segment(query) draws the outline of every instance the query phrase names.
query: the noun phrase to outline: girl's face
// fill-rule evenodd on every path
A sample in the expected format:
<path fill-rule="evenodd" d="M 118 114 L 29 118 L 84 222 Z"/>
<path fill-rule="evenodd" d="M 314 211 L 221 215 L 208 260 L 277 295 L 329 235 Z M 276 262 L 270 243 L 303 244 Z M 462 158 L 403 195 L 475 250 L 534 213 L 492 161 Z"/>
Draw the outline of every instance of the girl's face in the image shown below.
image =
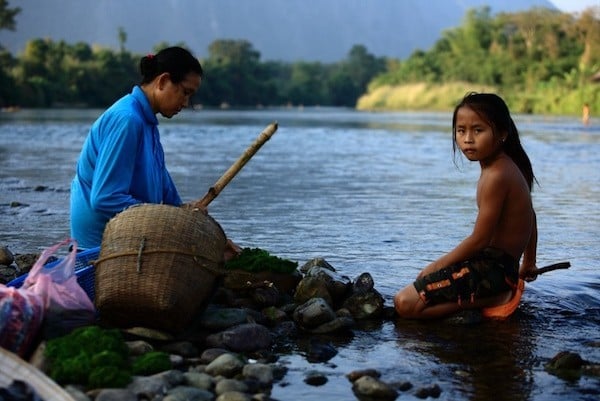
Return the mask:
<path fill-rule="evenodd" d="M 471 161 L 477 161 L 484 162 L 497 154 L 506 135 L 496 136 L 488 122 L 482 119 L 474 110 L 467 106 L 464 106 L 457 110 L 455 129 L 455 140 L 457 145 L 465 156 Z"/>
<path fill-rule="evenodd" d="M 192 95 L 197 91 L 201 83 L 201 78 L 198 74 L 192 73 L 188 73 L 182 81 L 175 83 L 171 81 L 169 74 L 164 74 L 158 101 L 158 111 L 165 117 L 170 118 L 177 114 L 184 108 L 188 106 Z"/>

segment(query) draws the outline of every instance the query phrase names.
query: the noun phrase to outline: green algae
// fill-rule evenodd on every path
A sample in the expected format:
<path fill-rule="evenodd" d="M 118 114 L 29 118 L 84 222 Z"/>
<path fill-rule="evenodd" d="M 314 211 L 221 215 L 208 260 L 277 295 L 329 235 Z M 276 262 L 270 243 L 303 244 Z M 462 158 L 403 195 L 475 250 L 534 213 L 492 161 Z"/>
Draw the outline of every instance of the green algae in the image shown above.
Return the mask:
<path fill-rule="evenodd" d="M 87 326 L 76 329 L 67 335 L 49 340 L 46 345 L 45 354 L 49 362 L 49 376 L 59 384 L 78 384 L 91 388 L 118 388 L 126 386 L 132 379 L 132 375 L 139 374 L 153 374 L 172 368 L 168 353 L 160 352 L 152 352 L 145 354 L 130 361 L 128 348 L 119 330 L 115 329 L 106 329 L 95 326 Z"/>
<path fill-rule="evenodd" d="M 225 265 L 226 268 L 232 270 L 242 270 L 250 272 L 256 272 L 267 271 L 281 273 L 291 273 L 297 269 L 298 263 L 272 255 L 268 251 L 258 248 L 244 248 L 238 257 L 228 261 Z"/>

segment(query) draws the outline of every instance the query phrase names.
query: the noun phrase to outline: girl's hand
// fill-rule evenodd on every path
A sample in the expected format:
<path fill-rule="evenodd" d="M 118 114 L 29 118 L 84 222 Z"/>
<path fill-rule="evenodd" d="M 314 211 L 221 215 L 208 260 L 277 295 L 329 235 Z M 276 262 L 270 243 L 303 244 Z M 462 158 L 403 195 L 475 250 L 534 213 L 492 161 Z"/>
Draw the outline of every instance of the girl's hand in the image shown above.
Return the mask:
<path fill-rule="evenodd" d="M 417 277 L 417 279 L 420 279 L 427 275 L 437 271 L 441 269 L 436 266 L 435 262 L 432 262 L 425 268 L 421 271 Z"/>
<path fill-rule="evenodd" d="M 528 282 L 532 282 L 533 281 L 537 278 L 538 274 L 537 272 L 537 268 L 535 264 L 521 264 L 519 271 L 519 277 L 524 280 Z"/>

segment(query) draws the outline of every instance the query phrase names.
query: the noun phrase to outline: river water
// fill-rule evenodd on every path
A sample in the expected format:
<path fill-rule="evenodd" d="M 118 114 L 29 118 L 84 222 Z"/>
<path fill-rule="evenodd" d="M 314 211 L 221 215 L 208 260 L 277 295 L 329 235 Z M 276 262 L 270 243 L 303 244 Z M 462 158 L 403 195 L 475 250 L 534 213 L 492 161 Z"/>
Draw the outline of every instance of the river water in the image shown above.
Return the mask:
<path fill-rule="evenodd" d="M 353 278 L 368 271 L 389 306 L 394 293 L 412 280 L 426 264 L 450 249 L 470 233 L 477 212 L 474 198 L 479 165 L 465 161 L 453 164 L 449 113 L 370 113 L 341 109 L 306 108 L 250 111 L 186 111 L 171 120 L 161 120 L 160 129 L 168 166 L 184 200 L 200 199 L 268 124 L 276 120 L 280 128 L 210 205 L 209 212 L 220 222 L 229 237 L 242 246 L 263 248 L 275 255 L 297 261 L 300 265 L 314 257 L 323 257 L 341 273 Z M 384 381 L 410 381 L 417 387 L 437 383 L 442 390 L 440 400 L 599 400 L 600 380 L 586 376 L 570 381 L 545 373 L 544 365 L 561 350 L 575 351 L 588 360 L 600 364 L 600 214 L 600 130 L 597 124 L 586 128 L 575 118 L 516 115 L 515 120 L 539 182 L 533 194 L 539 225 L 538 266 L 570 260 L 572 268 L 551 272 L 528 284 L 519 310 L 508 321 L 461 325 L 436 322 L 387 321 L 358 326 L 351 336 L 332 340 L 339 353 L 325 363 L 310 363 L 300 349 L 280 357 L 290 371 L 273 390 L 273 397 L 283 400 L 355 400 L 345 375 L 354 369 L 378 368 Z M 35 252 L 69 236 L 69 188 L 76 160 L 88 129 L 101 110 L 24 110 L 0 115 L 0 245 L 7 245 L 15 253 Z M 321 386 L 309 386 L 302 380 L 309 369 L 327 374 L 329 381 Z M 400 399 L 417 399 L 411 390 L 401 394 Z"/>

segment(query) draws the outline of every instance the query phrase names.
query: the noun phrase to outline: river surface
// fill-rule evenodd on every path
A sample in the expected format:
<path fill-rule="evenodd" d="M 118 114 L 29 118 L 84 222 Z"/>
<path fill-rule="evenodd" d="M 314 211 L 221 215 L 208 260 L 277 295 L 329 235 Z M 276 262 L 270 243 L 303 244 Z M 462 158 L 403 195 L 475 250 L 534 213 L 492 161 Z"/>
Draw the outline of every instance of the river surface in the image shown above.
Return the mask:
<path fill-rule="evenodd" d="M 168 167 L 184 200 L 200 199 L 268 124 L 276 120 L 280 128 L 210 205 L 208 212 L 220 222 L 229 237 L 244 247 L 259 247 L 302 264 L 314 257 L 323 257 L 341 273 L 353 279 L 363 272 L 369 272 L 389 306 L 394 293 L 412 280 L 425 265 L 447 251 L 469 234 L 477 212 L 474 198 L 479 165 L 465 161 L 453 164 L 449 113 L 371 113 L 340 109 L 305 108 L 250 111 L 186 111 L 171 120 L 161 119 L 160 127 Z M 539 183 L 534 188 L 533 197 L 539 225 L 538 267 L 561 261 L 571 261 L 571 269 L 551 272 L 528 284 L 520 308 L 507 322 L 488 321 L 474 325 L 456 325 L 440 322 L 387 321 L 358 326 L 352 335 L 332 341 L 339 353 L 325 363 L 311 363 L 299 349 L 281 357 L 290 372 L 273 389 L 273 397 L 283 400 L 356 400 L 346 374 L 356 369 L 371 368 L 381 371 L 383 381 L 411 381 L 417 388 L 437 383 L 442 391 L 439 400 L 599 400 L 600 381 L 587 375 L 570 381 L 548 374 L 543 366 L 561 350 L 577 351 L 584 359 L 600 364 L 600 122 L 584 128 L 576 118 L 516 115 L 515 119 Z M 0 113 L 0 245 L 7 245 L 15 253 L 36 252 L 69 236 L 69 190 L 76 160 L 90 125 L 101 110 L 24 110 L 13 113 Z M 312 387 L 302 380 L 309 369 L 327 374 L 328 383 Z M 416 399 L 414 389 L 400 394 L 399 399 Z"/>

